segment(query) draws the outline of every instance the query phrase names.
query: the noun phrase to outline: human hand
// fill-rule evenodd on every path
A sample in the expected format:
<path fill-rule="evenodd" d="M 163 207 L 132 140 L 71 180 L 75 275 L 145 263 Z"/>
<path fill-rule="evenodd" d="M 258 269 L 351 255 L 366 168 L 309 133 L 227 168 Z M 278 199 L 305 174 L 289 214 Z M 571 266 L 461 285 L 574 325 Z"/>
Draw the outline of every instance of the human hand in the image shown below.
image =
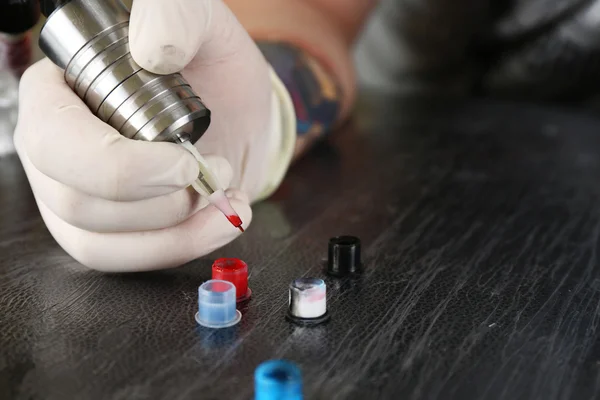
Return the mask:
<path fill-rule="evenodd" d="M 63 80 L 62 72 L 46 59 L 29 68 L 21 82 L 19 121 L 15 135 L 15 143 L 46 225 L 59 244 L 72 256 L 87 267 L 107 271 L 139 271 L 177 266 L 208 253 L 235 239 L 237 232 L 220 213 L 188 187 L 198 174 L 197 161 L 184 149 L 172 143 L 149 143 L 127 139 L 92 115 L 85 105 Z M 242 190 L 226 190 L 233 206 L 247 226 L 251 219 L 250 201 L 255 201 L 274 180 L 267 172 L 280 143 L 275 127 L 280 121 L 268 65 L 251 39 L 221 0 L 136 0 L 133 5 L 130 23 L 130 43 L 132 56 L 144 69 L 163 74 L 180 71 L 212 111 L 212 125 L 197 144 L 200 152 L 214 154 L 206 158 L 225 188 L 235 187 Z"/>

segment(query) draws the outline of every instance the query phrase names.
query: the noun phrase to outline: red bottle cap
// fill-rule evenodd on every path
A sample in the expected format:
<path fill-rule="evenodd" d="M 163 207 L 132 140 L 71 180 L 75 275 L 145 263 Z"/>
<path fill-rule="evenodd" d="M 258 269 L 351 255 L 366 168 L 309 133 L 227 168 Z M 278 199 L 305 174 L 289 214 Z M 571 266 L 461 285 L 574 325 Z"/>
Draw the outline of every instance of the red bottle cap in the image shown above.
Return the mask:
<path fill-rule="evenodd" d="M 248 265 L 243 261 L 236 258 L 222 258 L 215 260 L 212 266 L 212 280 L 224 280 L 232 283 L 236 288 L 236 292 L 237 302 L 241 302 L 247 300 L 251 297 L 251 291 L 248 287 Z"/>

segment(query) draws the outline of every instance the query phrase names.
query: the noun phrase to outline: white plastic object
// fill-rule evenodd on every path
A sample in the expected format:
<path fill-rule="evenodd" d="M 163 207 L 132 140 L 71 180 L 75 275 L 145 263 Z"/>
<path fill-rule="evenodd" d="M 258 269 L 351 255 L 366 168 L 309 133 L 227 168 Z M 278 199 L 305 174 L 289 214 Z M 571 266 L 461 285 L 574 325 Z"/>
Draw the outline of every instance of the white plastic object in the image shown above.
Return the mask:
<path fill-rule="evenodd" d="M 290 284 L 289 291 L 289 311 L 292 316 L 298 318 L 317 318 L 322 316 L 327 312 L 326 301 L 326 284 L 322 279 L 314 278 L 300 278 L 295 280 Z"/>
<path fill-rule="evenodd" d="M 232 326 L 238 323 L 241 319 L 241 313 L 236 308 L 236 288 L 232 283 L 222 280 L 209 280 L 201 285 L 198 290 L 198 311 L 195 316 L 197 323 L 208 328 L 224 328 Z"/>

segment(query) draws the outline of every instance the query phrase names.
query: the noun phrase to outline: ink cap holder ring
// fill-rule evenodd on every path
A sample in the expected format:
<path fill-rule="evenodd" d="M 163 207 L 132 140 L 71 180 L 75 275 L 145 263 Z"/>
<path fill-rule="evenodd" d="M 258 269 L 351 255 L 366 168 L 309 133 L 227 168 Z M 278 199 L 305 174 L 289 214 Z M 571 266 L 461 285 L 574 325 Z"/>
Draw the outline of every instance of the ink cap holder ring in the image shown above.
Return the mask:
<path fill-rule="evenodd" d="M 230 282 L 235 286 L 237 295 L 236 301 L 239 303 L 247 301 L 251 298 L 252 291 L 248 286 L 248 265 L 243 261 L 236 258 L 219 258 L 212 263 L 212 280 L 222 280 Z"/>
<path fill-rule="evenodd" d="M 328 245 L 328 257 L 326 271 L 327 274 L 335 277 L 351 276 L 355 276 L 359 274 L 363 271 L 363 266 L 361 260 L 361 242 L 359 238 L 354 236 L 344 235 L 330 238 Z"/>
<path fill-rule="evenodd" d="M 289 306 L 286 318 L 290 321 L 301 326 L 312 326 L 327 322 L 330 318 L 326 305 L 326 284 L 322 279 L 316 278 L 297 278 L 289 285 Z"/>
<path fill-rule="evenodd" d="M 241 313 L 236 308 L 236 290 L 234 285 L 230 282 L 222 280 L 210 280 L 203 283 L 198 290 L 198 311 L 195 315 L 196 322 L 204 327 L 217 329 L 230 327 L 237 324 L 241 319 Z"/>

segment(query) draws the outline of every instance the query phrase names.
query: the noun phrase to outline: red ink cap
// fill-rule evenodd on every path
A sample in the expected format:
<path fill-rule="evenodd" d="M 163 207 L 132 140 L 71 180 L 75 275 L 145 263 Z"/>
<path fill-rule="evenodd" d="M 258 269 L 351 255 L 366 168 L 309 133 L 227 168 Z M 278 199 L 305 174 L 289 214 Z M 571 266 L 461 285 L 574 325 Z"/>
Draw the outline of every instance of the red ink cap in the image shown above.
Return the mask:
<path fill-rule="evenodd" d="M 251 291 L 248 287 L 248 265 L 243 261 L 236 258 L 222 258 L 215 260 L 212 266 L 212 280 L 222 280 L 230 282 L 236 287 L 237 302 L 243 302 L 251 298 Z"/>

